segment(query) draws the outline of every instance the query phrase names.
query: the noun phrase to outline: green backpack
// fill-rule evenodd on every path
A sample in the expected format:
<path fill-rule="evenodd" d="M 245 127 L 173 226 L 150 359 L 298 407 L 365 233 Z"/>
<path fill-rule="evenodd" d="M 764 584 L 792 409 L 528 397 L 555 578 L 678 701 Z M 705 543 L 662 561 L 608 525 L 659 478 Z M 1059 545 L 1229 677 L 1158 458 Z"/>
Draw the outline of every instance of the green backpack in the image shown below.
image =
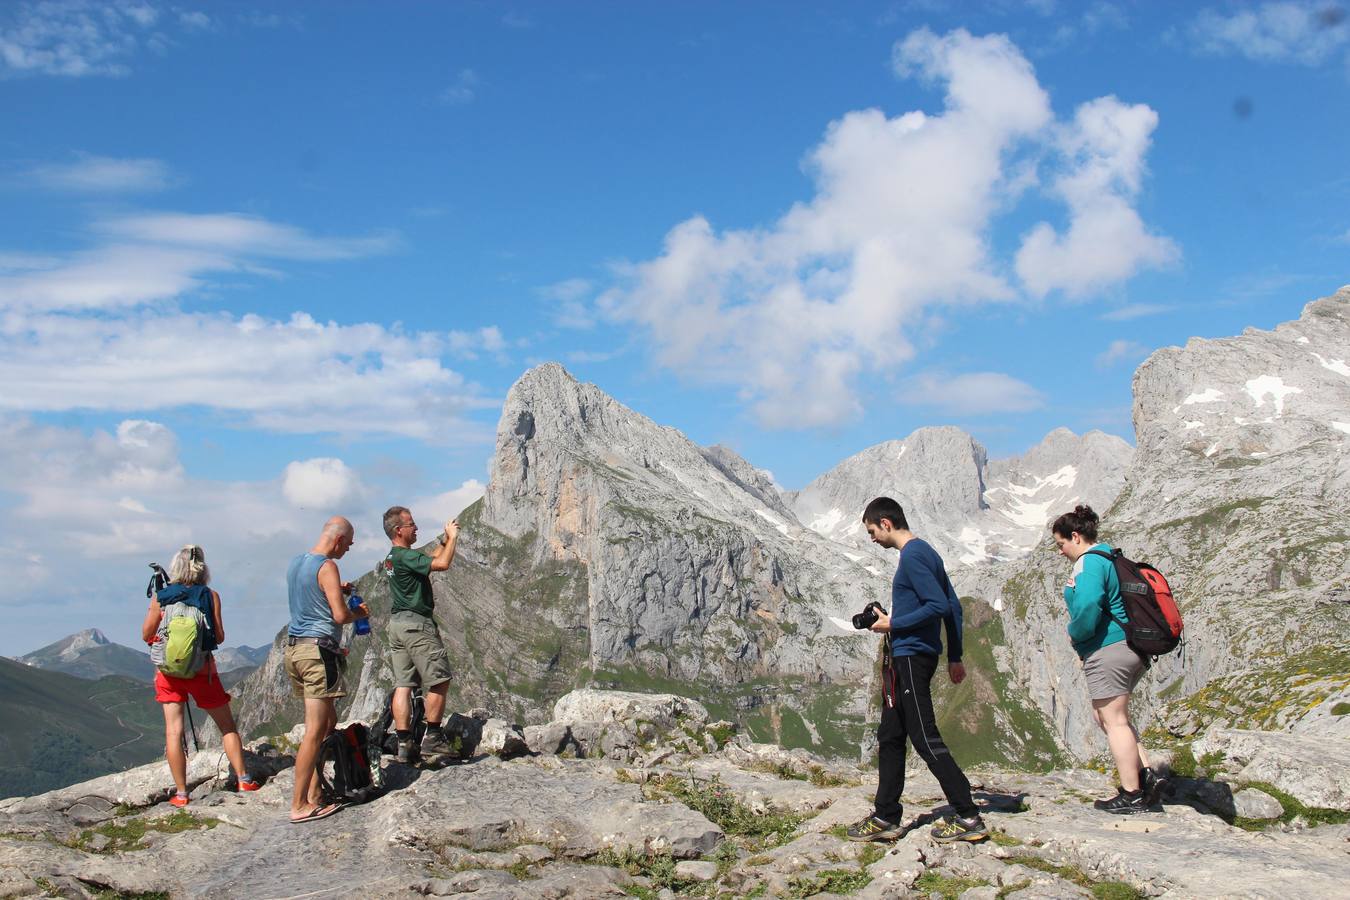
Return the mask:
<path fill-rule="evenodd" d="M 203 669 L 209 656 L 202 647 L 208 626 L 204 614 L 195 606 L 181 602 L 175 602 L 164 607 L 161 621 L 157 633 L 158 639 L 151 647 L 151 662 L 167 676 L 179 678 L 191 678 Z"/>

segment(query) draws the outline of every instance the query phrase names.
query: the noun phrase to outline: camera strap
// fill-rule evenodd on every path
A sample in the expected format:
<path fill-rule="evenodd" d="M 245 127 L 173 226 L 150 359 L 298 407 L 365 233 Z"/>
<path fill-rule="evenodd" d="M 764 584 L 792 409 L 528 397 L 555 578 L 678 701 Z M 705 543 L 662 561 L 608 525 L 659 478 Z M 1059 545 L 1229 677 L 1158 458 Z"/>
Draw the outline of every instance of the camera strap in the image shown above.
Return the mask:
<path fill-rule="evenodd" d="M 895 704 L 896 690 L 894 659 L 892 655 L 891 639 L 888 633 L 883 642 L 882 683 L 883 705 L 888 708 L 894 708 Z"/>

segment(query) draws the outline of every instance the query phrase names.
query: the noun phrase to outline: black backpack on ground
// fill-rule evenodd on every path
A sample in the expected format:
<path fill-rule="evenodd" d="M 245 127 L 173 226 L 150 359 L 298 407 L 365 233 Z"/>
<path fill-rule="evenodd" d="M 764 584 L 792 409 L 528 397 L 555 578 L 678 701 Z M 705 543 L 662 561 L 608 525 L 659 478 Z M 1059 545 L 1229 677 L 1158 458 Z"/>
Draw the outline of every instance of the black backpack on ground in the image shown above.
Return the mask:
<path fill-rule="evenodd" d="M 332 732 L 321 743 L 315 769 L 324 796 L 329 803 L 357 804 L 366 802 L 380 795 L 382 788 L 374 783 L 368 750 L 369 746 L 369 730 L 358 722 Z M 374 764 L 378 768 L 378 757 Z"/>

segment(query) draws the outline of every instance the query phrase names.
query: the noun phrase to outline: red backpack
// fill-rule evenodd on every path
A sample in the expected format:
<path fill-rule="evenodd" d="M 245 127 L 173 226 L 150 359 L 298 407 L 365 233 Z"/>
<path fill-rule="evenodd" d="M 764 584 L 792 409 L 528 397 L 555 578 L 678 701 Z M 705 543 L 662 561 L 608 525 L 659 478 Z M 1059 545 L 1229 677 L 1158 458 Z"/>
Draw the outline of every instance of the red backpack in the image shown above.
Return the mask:
<path fill-rule="evenodd" d="M 1181 642 L 1183 621 L 1166 578 L 1154 567 L 1146 563 L 1130 561 L 1119 548 L 1109 553 L 1093 549 L 1086 552 L 1112 560 L 1117 575 L 1126 616 L 1126 621 L 1116 620 L 1124 630 L 1129 647 L 1142 657 L 1156 657 L 1172 652 Z"/>

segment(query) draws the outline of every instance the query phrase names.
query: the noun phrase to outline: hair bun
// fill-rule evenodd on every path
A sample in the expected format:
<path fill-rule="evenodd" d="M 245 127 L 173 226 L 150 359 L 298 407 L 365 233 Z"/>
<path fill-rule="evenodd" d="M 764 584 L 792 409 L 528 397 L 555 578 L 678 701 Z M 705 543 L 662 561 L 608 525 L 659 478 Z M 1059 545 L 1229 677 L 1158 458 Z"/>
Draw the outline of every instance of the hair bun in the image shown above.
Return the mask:
<path fill-rule="evenodd" d="M 1088 504 L 1075 506 L 1074 515 L 1089 519 L 1095 522 L 1099 520 L 1099 517 Z"/>

